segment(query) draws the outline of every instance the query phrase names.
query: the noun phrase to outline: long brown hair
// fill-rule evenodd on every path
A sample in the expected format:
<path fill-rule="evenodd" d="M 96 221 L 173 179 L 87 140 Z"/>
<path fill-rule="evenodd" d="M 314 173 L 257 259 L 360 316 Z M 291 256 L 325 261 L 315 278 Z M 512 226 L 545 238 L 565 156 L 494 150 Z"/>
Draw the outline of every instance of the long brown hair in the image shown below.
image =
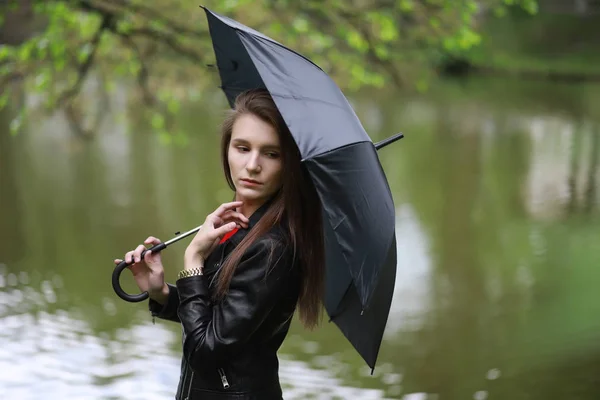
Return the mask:
<path fill-rule="evenodd" d="M 222 125 L 221 156 L 225 177 L 231 189 L 235 190 L 228 161 L 228 152 L 234 123 L 240 116 L 249 113 L 255 115 L 275 128 L 279 135 L 282 160 L 282 187 L 271 201 L 267 211 L 224 262 L 220 272 L 215 297 L 222 298 L 226 295 L 233 275 L 245 251 L 259 238 L 276 225 L 283 222 L 288 242 L 292 247 L 295 262 L 300 262 L 302 278 L 298 307 L 301 320 L 305 327 L 312 329 L 319 324 L 324 293 L 324 242 L 322 225 L 321 202 L 305 167 L 301 162 L 300 152 L 287 126 L 268 91 L 264 89 L 254 89 L 242 93 L 237 97 L 233 109 L 229 111 Z"/>

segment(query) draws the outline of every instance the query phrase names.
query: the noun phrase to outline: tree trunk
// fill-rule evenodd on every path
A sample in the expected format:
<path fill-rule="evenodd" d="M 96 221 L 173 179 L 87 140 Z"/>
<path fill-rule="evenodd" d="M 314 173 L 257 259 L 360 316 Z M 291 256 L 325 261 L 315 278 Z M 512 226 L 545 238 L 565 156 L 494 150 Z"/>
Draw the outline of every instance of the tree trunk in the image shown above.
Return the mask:
<path fill-rule="evenodd" d="M 0 26 L 0 45 L 18 46 L 30 38 L 34 34 L 42 30 L 45 25 L 45 21 L 34 13 L 33 8 L 33 0 L 0 0 L 0 13 L 3 17 L 3 22 Z"/>

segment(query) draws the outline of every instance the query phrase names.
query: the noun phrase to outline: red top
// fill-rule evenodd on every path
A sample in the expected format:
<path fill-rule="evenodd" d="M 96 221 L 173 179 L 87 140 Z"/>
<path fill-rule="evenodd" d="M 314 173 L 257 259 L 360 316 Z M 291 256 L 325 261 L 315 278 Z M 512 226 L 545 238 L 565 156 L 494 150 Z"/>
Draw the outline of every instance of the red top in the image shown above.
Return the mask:
<path fill-rule="evenodd" d="M 236 227 L 231 231 L 224 235 L 225 236 L 221 239 L 220 244 L 221 244 L 225 242 L 238 231 L 238 228 Z"/>

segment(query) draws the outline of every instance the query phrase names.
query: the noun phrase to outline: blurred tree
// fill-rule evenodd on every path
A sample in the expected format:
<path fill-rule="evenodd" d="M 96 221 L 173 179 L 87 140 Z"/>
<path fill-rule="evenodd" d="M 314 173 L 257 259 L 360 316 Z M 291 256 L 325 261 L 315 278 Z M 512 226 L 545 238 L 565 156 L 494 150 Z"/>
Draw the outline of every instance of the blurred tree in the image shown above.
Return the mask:
<path fill-rule="evenodd" d="M 184 0 L 30 0 L 23 2 L 0 0 L 3 18 L 23 8 L 33 12 L 37 21 L 44 21 L 44 28 L 17 46 L 0 45 L 0 108 L 7 104 L 9 98 L 8 81 L 23 80 L 27 89 L 43 94 L 44 105 L 49 109 L 82 106 L 77 98 L 87 77 L 92 73 L 109 87 L 136 79 L 141 97 L 152 112 L 152 127 L 168 136 L 174 133 L 174 127 L 169 120 L 182 100 L 200 95 L 207 86 L 216 87 L 217 72 L 206 67 L 213 59 L 212 46 L 203 11 Z M 354 90 L 364 86 L 381 87 L 392 84 L 398 87 L 424 90 L 434 73 L 434 67 L 447 57 L 457 56 L 480 42 L 477 27 L 479 17 L 492 10 L 498 12 L 509 6 L 520 6 L 532 13 L 536 12 L 537 0 L 303 0 L 204 0 L 204 5 L 259 30 L 311 58 L 335 79 L 343 89 Z M 19 130 L 25 109 L 21 106 L 21 113 L 10 126 L 14 134 Z"/>

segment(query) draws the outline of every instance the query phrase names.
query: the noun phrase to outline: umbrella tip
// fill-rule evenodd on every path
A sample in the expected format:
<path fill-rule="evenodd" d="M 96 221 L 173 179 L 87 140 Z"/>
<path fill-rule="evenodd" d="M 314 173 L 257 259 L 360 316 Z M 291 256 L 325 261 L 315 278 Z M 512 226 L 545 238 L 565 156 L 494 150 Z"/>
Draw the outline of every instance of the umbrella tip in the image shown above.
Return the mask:
<path fill-rule="evenodd" d="M 397 134 L 392 136 L 375 144 L 375 148 L 378 150 L 404 137 L 403 133 L 399 133 Z"/>

